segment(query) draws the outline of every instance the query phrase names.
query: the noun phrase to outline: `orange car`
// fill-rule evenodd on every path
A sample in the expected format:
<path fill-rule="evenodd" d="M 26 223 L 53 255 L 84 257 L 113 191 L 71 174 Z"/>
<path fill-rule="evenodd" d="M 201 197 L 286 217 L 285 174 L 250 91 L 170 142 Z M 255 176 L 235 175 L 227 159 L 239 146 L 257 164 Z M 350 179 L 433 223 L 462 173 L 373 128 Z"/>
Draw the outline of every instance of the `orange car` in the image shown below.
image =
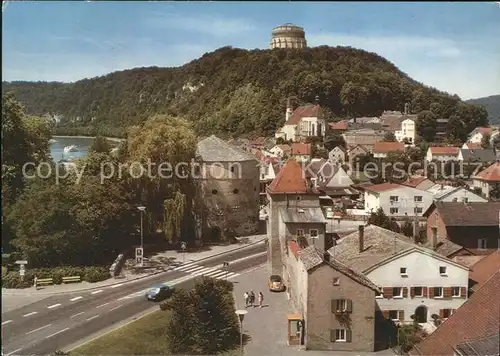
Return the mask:
<path fill-rule="evenodd" d="M 271 275 L 269 279 L 268 286 L 269 284 L 269 290 L 273 292 L 281 292 L 285 290 L 285 286 L 281 277 L 277 275 Z"/>

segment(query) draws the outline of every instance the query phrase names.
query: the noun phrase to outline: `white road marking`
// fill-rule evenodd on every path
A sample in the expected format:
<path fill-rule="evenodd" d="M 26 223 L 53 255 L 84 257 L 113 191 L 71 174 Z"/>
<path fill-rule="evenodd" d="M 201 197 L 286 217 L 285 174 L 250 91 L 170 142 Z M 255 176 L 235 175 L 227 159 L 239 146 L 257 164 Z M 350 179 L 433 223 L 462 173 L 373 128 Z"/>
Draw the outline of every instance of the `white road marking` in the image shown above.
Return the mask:
<path fill-rule="evenodd" d="M 81 296 L 76 297 L 69 300 L 71 301 L 75 301 L 84 298 Z"/>
<path fill-rule="evenodd" d="M 204 268 L 203 266 L 192 266 L 194 267 L 190 267 L 185 269 L 180 269 L 180 271 L 188 273 L 191 273 Z"/>
<path fill-rule="evenodd" d="M 97 306 L 96 308 L 99 308 L 104 306 L 110 304 L 109 302 L 107 303 L 105 303 Z"/>
<path fill-rule="evenodd" d="M 72 316 L 71 317 L 71 318 L 84 314 L 84 312 L 81 312 L 76 314 Z"/>
<path fill-rule="evenodd" d="M 2 324 L 2 326 L 8 324 L 12 322 L 12 320 L 9 320 L 2 322 L 1 326 Z"/>
<path fill-rule="evenodd" d="M 129 299 L 128 296 L 124 296 L 126 297 L 122 297 L 118 299 L 117 300 L 117 301 L 126 300 L 124 299 Z"/>
<path fill-rule="evenodd" d="M 240 275 L 239 273 L 235 273 L 234 275 L 228 277 L 228 279 L 230 279 L 236 277 Z"/>
<path fill-rule="evenodd" d="M 49 309 L 50 309 L 57 307 L 62 305 L 59 303 L 46 307 Z"/>
<path fill-rule="evenodd" d="M 212 278 L 217 278 L 221 276 L 225 276 L 226 272 L 224 271 L 219 271 L 219 272 L 210 276 Z"/>
<path fill-rule="evenodd" d="M 192 263 L 189 263 L 173 268 L 174 272 L 175 271 L 185 268 L 190 267 L 188 266 L 192 266 L 196 263 L 194 262 L 190 262 Z"/>
<path fill-rule="evenodd" d="M 234 275 L 235 275 L 237 274 L 233 272 L 229 272 L 227 275 L 227 278 L 229 278 L 233 276 Z"/>
<path fill-rule="evenodd" d="M 215 274 L 217 274 L 221 271 L 217 269 L 214 269 L 212 272 L 204 274 L 206 275 L 204 276 L 211 276 Z"/>
<path fill-rule="evenodd" d="M 88 321 L 89 321 L 94 319 L 100 316 L 98 315 L 96 315 L 91 317 L 87 319 L 85 320 Z"/>
<path fill-rule="evenodd" d="M 23 315 L 23 317 L 29 317 L 29 316 L 37 314 L 39 312 L 34 311 L 36 312 L 33 312 Z"/>
<path fill-rule="evenodd" d="M 97 290 L 99 291 L 95 291 L 90 294 L 94 294 L 92 295 L 97 294 L 103 292 L 103 290 Z"/>
<path fill-rule="evenodd" d="M 110 312 L 119 308 L 124 305 L 121 304 L 109 310 L 109 312 Z"/>
<path fill-rule="evenodd" d="M 112 288 L 116 288 L 119 287 L 123 285 L 123 283 L 119 283 L 121 284 L 117 284 L 110 287 Z"/>
<path fill-rule="evenodd" d="M 45 339 L 47 339 L 59 334 L 65 331 L 69 330 L 69 328 L 64 328 L 66 329 L 63 329 L 46 337 Z"/>
<path fill-rule="evenodd" d="M 51 326 L 53 324 L 49 324 L 47 325 L 46 325 L 42 327 L 36 329 L 26 333 L 26 335 L 28 335 L 35 332 L 46 328 Z"/>
<path fill-rule="evenodd" d="M 5 355 L 5 356 L 9 356 L 12 355 L 17 352 L 23 349 L 21 348 L 18 349 L 13 351 Z"/>
<path fill-rule="evenodd" d="M 201 270 L 197 271 L 193 273 L 191 273 L 191 276 L 198 276 L 203 275 L 213 269 L 209 268 L 204 268 Z"/>

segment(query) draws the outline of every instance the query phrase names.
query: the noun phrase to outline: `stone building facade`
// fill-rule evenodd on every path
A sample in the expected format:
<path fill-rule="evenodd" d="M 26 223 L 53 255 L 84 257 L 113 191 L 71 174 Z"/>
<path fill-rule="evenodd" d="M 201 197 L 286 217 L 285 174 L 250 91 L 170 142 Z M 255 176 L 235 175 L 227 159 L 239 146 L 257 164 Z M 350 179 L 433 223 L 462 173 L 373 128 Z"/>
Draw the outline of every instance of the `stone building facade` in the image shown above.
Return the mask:
<path fill-rule="evenodd" d="M 210 136 L 198 143 L 197 152 L 197 160 L 201 163 L 196 175 L 198 180 L 198 202 L 201 207 L 199 212 L 202 223 L 202 235 L 205 241 L 212 240 L 228 239 L 234 236 L 245 236 L 257 233 L 259 224 L 259 185 L 260 163 L 253 155 L 214 136 Z"/>
<path fill-rule="evenodd" d="M 307 48 L 307 42 L 305 36 L 305 32 L 303 28 L 292 24 L 286 24 L 279 26 L 275 27 L 272 32 L 272 38 L 270 44 L 271 49 L 278 48 Z"/>

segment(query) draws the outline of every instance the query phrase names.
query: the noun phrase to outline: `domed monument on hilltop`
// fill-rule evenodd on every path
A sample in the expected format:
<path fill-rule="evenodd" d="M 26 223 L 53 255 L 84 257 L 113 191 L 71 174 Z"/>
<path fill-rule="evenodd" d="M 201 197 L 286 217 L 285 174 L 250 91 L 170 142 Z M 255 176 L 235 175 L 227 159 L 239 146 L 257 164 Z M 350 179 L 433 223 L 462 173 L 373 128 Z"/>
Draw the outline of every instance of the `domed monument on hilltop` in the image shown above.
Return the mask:
<path fill-rule="evenodd" d="M 280 48 L 307 48 L 307 42 L 305 36 L 305 32 L 303 28 L 292 24 L 285 24 L 273 28 L 271 41 L 270 43 L 271 49 Z"/>

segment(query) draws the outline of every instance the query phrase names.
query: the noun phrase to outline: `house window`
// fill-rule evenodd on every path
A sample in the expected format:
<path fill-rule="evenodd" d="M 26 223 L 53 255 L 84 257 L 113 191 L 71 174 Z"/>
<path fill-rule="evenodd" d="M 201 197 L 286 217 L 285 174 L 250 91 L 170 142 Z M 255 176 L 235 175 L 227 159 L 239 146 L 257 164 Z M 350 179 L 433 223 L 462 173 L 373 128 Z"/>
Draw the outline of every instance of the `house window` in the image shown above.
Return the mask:
<path fill-rule="evenodd" d="M 338 312 L 342 312 L 347 310 L 347 300 L 343 299 L 340 299 L 336 300 L 336 311 Z"/>
<path fill-rule="evenodd" d="M 459 297 L 461 296 L 460 289 L 462 288 L 458 287 L 452 287 L 452 297 Z"/>
<path fill-rule="evenodd" d="M 348 340 L 348 330 L 344 329 L 334 329 L 336 330 L 332 330 L 331 341 L 334 342 L 347 342 Z"/>
<path fill-rule="evenodd" d="M 296 199 L 298 201 L 302 200 L 301 199 L 301 196 L 297 196 Z"/>
<path fill-rule="evenodd" d="M 390 214 L 396 214 L 400 211 L 399 210 L 398 208 L 390 208 Z"/>
<path fill-rule="evenodd" d="M 302 229 L 297 229 L 297 235 L 299 236 L 303 236 L 304 234 L 304 230 Z"/>
<path fill-rule="evenodd" d="M 439 270 L 440 275 L 447 275 L 447 270 L 446 266 L 441 266 L 440 265 Z"/>
<path fill-rule="evenodd" d="M 333 285 L 336 286 L 340 285 L 340 279 L 338 277 L 334 277 L 336 278 L 333 278 Z"/>
<path fill-rule="evenodd" d="M 414 202 L 422 202 L 423 198 L 422 200 L 422 196 L 414 196 Z"/>
<path fill-rule="evenodd" d="M 417 207 L 416 206 L 415 211 L 417 214 L 422 214 L 423 210 L 421 207 Z"/>
<path fill-rule="evenodd" d="M 403 296 L 402 288 L 400 287 L 395 287 L 391 290 L 393 290 L 393 298 L 402 298 Z"/>
<path fill-rule="evenodd" d="M 392 320 L 398 320 L 399 318 L 399 311 L 397 310 L 390 310 L 389 313 L 389 318 Z"/>
<path fill-rule="evenodd" d="M 311 229 L 309 230 L 310 236 L 311 238 L 318 237 L 318 230 L 316 229 Z"/>
<path fill-rule="evenodd" d="M 453 309 L 442 309 L 442 318 L 446 319 L 450 317 L 453 313 Z"/>
<path fill-rule="evenodd" d="M 423 297 L 423 288 L 421 287 L 414 287 L 414 296 L 417 297 Z"/>
<path fill-rule="evenodd" d="M 487 249 L 487 239 L 483 238 L 479 238 L 481 239 L 478 239 L 478 248 L 483 250 L 486 249 Z"/>
<path fill-rule="evenodd" d="M 233 192 L 234 194 L 238 194 L 239 192 L 239 190 L 238 189 L 234 189 Z"/>
<path fill-rule="evenodd" d="M 232 166 L 231 165 L 230 170 L 233 174 L 234 172 L 234 167 Z"/>
<path fill-rule="evenodd" d="M 441 287 L 434 287 L 434 297 L 437 298 L 442 298 L 443 296 L 443 288 Z"/>
<path fill-rule="evenodd" d="M 390 196 L 390 202 L 398 202 L 399 198 L 398 196 Z"/>
<path fill-rule="evenodd" d="M 212 192 L 213 195 L 215 195 L 219 192 L 215 189 L 213 189 Z"/>
<path fill-rule="evenodd" d="M 401 276 L 407 276 L 407 269 L 406 267 L 402 267 L 401 266 L 400 271 Z"/>

